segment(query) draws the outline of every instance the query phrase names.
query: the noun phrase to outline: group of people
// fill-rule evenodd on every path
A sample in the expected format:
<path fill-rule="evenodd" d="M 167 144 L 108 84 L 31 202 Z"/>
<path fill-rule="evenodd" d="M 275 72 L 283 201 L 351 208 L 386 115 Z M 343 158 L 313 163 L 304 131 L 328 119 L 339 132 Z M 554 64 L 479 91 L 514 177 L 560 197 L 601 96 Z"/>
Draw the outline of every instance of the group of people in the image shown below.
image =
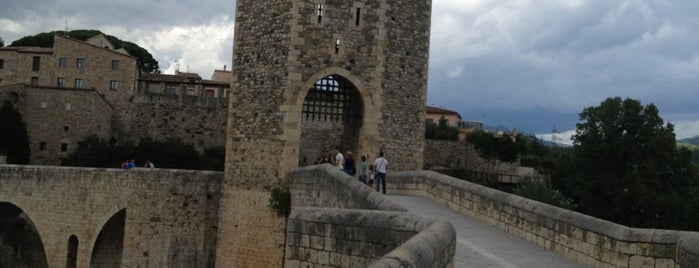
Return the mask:
<path fill-rule="evenodd" d="M 375 191 L 386 193 L 386 176 L 388 161 L 384 156 L 384 152 L 379 152 L 379 156 L 375 160 L 373 164 L 367 164 L 367 156 L 362 155 L 360 158 L 361 160 L 359 167 L 358 179 L 362 182 L 372 187 L 375 185 Z M 354 176 L 357 172 L 354 158 L 351 151 L 346 152 L 346 157 L 341 153 L 339 149 L 334 149 L 332 153 L 328 150 L 324 152 L 323 156 L 316 161 L 316 164 L 320 164 L 329 163 L 339 168 L 349 175 Z"/>
<path fill-rule="evenodd" d="M 129 159 L 122 162 L 121 167 L 121 169 L 127 170 L 136 167 L 135 160 L 136 159 Z M 155 168 L 155 164 L 149 160 L 147 160 L 144 165 L 143 167 L 146 168 Z"/>

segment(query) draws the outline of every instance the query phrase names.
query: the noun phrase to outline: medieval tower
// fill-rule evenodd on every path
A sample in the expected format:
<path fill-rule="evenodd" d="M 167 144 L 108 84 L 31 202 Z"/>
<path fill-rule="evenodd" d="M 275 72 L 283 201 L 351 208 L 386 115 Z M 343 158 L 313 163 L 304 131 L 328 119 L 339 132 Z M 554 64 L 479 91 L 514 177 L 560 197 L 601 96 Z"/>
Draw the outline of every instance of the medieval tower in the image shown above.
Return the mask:
<path fill-rule="evenodd" d="M 285 234 L 285 221 L 269 209 L 270 188 L 282 185 L 290 171 L 305 157 L 310 164 L 326 149 L 337 148 L 344 152 L 351 150 L 356 157 L 367 155 L 370 162 L 383 150 L 390 162 L 389 173 L 393 171 L 423 169 L 424 117 L 427 82 L 431 0 L 237 0 L 233 60 L 233 78 L 228 119 L 225 183 L 221 200 L 216 267 L 280 267 L 283 263 Z"/>

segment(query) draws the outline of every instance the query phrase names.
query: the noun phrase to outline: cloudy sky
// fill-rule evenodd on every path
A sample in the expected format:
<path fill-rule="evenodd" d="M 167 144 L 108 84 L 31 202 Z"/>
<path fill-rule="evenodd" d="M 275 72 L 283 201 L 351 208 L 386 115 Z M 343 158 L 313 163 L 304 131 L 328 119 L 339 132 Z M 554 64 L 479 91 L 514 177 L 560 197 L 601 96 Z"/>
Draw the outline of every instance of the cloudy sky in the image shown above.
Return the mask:
<path fill-rule="evenodd" d="M 599 105 L 607 97 L 635 98 L 645 104 L 654 103 L 665 120 L 674 124 L 678 139 L 699 135 L 699 89 L 699 17 L 694 14 L 699 8 L 699 1 L 635 0 L 433 0 L 429 87 L 427 104 L 458 111 L 464 119 L 483 121 L 485 125 L 545 135 L 555 129 L 560 132 L 574 130 L 580 112 L 586 107 Z M 234 21 L 235 0 L 38 0 L 34 1 L 0 0 L 0 35 L 7 45 L 20 37 L 47 31 L 67 29 L 96 29 L 143 46 L 154 55 L 164 73 L 173 73 L 178 62 L 182 71 L 197 72 L 208 78 L 214 68 L 230 67 Z"/>

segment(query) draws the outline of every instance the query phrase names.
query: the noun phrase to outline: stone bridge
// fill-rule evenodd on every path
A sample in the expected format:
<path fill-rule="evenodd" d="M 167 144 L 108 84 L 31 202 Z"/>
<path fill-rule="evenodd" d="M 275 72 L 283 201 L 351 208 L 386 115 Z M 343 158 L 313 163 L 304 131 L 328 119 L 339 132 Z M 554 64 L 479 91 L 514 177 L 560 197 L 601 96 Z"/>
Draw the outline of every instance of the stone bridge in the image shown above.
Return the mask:
<path fill-rule="evenodd" d="M 40 240 L 39 255 L 44 254 L 48 267 L 210 267 L 214 260 L 207 252 L 212 252 L 215 246 L 216 224 L 220 194 L 221 172 L 211 172 L 155 169 L 138 169 L 130 170 L 87 168 L 0 165 L 0 207 L 4 215 L 0 215 L 0 220 L 12 220 L 19 209 L 22 217 L 32 223 Z"/>
<path fill-rule="evenodd" d="M 220 210 L 223 172 L 149 169 L 128 170 L 31 166 L 0 165 L 0 222 L 4 226 L 20 218 L 31 224 L 39 242 L 34 244 L 45 260 L 43 267 L 214 267 L 217 248 L 217 226 Z M 285 251 L 285 267 L 303 267 L 316 265 L 322 267 L 454 267 L 455 230 L 449 222 L 417 216 L 334 168 L 323 165 L 296 169 L 288 178 L 293 210 L 287 221 L 287 240 L 279 249 Z M 428 171 L 390 173 L 389 188 L 390 193 L 420 196 L 433 200 L 466 216 L 483 221 L 502 230 L 583 264 L 600 267 L 699 267 L 699 233 L 630 228 L 550 206 Z"/>

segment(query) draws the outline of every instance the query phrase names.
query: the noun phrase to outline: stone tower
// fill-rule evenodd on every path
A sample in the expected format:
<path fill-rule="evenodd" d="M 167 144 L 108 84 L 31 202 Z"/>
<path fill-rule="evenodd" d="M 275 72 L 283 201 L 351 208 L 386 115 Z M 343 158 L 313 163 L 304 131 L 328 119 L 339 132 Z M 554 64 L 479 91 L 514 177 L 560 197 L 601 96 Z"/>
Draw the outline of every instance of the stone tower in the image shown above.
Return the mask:
<path fill-rule="evenodd" d="M 390 161 L 389 174 L 393 171 L 423 169 L 424 117 L 427 81 L 431 0 L 237 0 L 233 60 L 233 79 L 228 118 L 226 172 L 221 207 L 217 253 L 217 267 L 280 267 L 284 261 L 285 221 L 267 208 L 271 188 L 283 184 L 287 176 L 305 156 L 310 164 L 326 149 L 337 148 L 343 151 L 352 150 L 357 158 L 366 154 L 371 163 L 382 149 Z"/>

